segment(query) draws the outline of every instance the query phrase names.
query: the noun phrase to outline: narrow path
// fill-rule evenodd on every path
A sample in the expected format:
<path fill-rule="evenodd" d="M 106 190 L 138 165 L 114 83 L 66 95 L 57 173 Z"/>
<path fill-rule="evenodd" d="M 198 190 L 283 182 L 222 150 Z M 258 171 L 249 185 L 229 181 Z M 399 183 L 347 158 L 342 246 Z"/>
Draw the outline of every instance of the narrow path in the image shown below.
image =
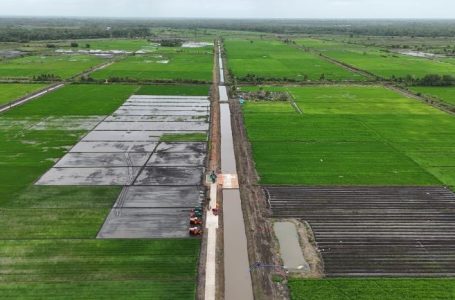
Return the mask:
<path fill-rule="evenodd" d="M 65 82 L 55 83 L 40 91 L 34 93 L 28 96 L 26 96 L 17 100 L 4 105 L 5 106 L 0 106 L 0 113 L 2 113 L 27 102 L 40 97 L 48 93 L 52 92 L 65 86 L 66 82 L 70 81 L 77 78 L 89 75 L 94 72 L 105 68 L 113 64 L 115 61 L 109 61 L 97 66 L 93 68 L 76 75 L 65 81 Z M 28 81 L 29 84 L 33 82 Z"/>
<path fill-rule="evenodd" d="M 4 107 L 0 108 L 0 113 L 2 113 L 15 107 L 23 104 L 31 100 L 35 99 L 44 95 L 60 88 L 64 86 L 64 84 L 62 83 L 46 88 L 46 89 L 19 100 L 11 103 L 8 105 Z"/>
<path fill-rule="evenodd" d="M 245 300 L 254 299 L 251 279 L 244 220 L 239 189 L 237 181 L 237 172 L 231 123 L 231 111 L 228 103 L 220 103 L 221 121 L 221 167 L 222 177 L 230 180 L 224 180 L 223 200 L 224 240 L 224 259 L 225 281 L 225 300 L 235 300 L 240 299 Z M 221 53 L 221 48 L 219 44 L 219 63 L 220 73 L 224 71 Z M 224 74 L 219 78 L 224 81 Z M 221 87 L 220 91 L 225 89 Z"/>

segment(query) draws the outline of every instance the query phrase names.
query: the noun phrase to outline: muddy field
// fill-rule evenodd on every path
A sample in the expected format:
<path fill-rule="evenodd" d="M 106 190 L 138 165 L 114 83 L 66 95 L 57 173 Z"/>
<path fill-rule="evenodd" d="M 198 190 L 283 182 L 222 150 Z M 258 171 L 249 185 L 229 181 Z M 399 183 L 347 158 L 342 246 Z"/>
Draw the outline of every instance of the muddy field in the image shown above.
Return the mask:
<path fill-rule="evenodd" d="M 455 194 L 443 187 L 270 187 L 265 187 L 274 216 L 278 218 L 298 218 L 309 222 L 315 235 L 317 245 L 325 263 L 325 272 L 327 276 L 453 276 L 455 272 Z"/>

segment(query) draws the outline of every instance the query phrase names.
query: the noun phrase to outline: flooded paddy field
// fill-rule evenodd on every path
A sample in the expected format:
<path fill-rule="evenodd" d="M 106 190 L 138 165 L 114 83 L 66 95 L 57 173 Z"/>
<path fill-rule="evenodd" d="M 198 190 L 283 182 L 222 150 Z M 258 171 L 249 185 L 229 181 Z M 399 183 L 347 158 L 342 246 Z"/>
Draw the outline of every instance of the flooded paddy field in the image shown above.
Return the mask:
<path fill-rule="evenodd" d="M 201 186 L 203 177 L 206 153 L 206 142 L 160 142 L 161 137 L 167 134 L 201 133 L 206 136 L 209 128 L 207 121 L 177 121 L 164 119 L 144 122 L 127 119 L 133 116 L 178 116 L 183 113 L 188 116 L 203 116 L 208 118 L 210 111 L 208 97 L 155 96 L 137 95 L 131 97 L 112 114 L 113 118 L 103 120 L 45 174 L 37 181 L 37 185 L 56 186 L 54 185 L 109 186 L 115 185 L 124 187 L 115 207 L 111 212 L 98 236 L 100 238 L 147 238 L 170 237 L 188 237 L 188 217 L 190 209 L 202 201 L 204 192 Z M 153 203 L 160 199 L 160 194 L 153 194 L 154 187 L 165 187 L 170 191 L 187 186 L 199 187 L 199 193 L 196 198 L 178 209 L 173 204 L 169 209 L 165 205 L 157 209 Z M 152 202 L 153 207 L 140 209 L 125 207 L 129 202 L 127 195 L 130 188 L 135 186 L 150 187 L 146 199 Z M 114 152 L 99 152 L 103 149 Z M 122 117 L 121 121 L 114 118 Z M 94 154 L 92 149 L 97 149 Z"/>
<path fill-rule="evenodd" d="M 73 54 L 75 55 L 37 55 L 29 56 L 6 60 L 0 62 L 0 79 L 31 79 L 46 74 L 50 74 L 59 79 L 66 79 L 76 75 L 98 65 L 102 64 L 105 60 L 98 57 L 87 55 Z"/>

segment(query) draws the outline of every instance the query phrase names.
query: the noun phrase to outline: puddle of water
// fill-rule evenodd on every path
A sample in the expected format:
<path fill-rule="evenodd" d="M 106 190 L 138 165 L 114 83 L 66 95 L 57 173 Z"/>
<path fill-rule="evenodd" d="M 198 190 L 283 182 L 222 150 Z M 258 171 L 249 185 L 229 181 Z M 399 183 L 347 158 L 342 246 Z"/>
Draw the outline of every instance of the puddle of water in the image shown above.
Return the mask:
<path fill-rule="evenodd" d="M 295 224 L 288 222 L 276 222 L 274 225 L 274 231 L 279 241 L 280 249 L 280 253 L 283 260 L 284 266 L 288 270 L 295 272 L 306 272 L 310 270 L 309 266 L 304 257 L 301 248 L 297 231 Z"/>
<path fill-rule="evenodd" d="M 205 42 L 184 42 L 181 47 L 184 48 L 201 48 L 209 46 L 213 46 L 213 43 Z"/>
<path fill-rule="evenodd" d="M 445 57 L 444 55 L 440 55 L 432 53 L 420 51 L 408 50 L 396 50 L 396 52 L 397 52 L 404 55 L 416 57 L 425 58 L 441 58 Z"/>

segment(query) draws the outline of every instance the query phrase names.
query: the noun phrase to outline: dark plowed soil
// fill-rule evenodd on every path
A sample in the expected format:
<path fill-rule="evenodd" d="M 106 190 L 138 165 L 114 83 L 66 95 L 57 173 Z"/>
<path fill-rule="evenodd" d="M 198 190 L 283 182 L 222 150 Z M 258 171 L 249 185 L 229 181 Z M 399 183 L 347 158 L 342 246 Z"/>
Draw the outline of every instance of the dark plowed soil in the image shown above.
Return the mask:
<path fill-rule="evenodd" d="M 443 187 L 265 187 L 274 216 L 278 218 L 299 218 L 309 222 L 311 226 L 324 261 L 326 275 L 331 276 L 434 276 L 455 275 L 455 194 Z"/>

